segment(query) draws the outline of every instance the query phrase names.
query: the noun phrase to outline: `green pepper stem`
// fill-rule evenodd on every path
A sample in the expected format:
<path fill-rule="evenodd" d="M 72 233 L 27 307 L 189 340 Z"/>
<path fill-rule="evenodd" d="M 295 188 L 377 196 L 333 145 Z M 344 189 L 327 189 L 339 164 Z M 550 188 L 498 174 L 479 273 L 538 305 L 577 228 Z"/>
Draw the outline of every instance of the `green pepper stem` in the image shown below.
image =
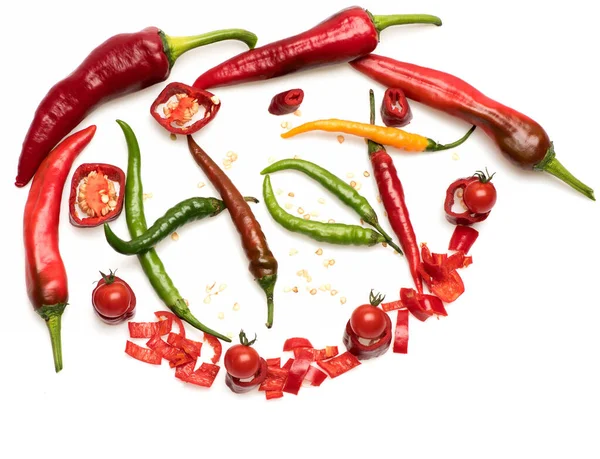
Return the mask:
<path fill-rule="evenodd" d="M 267 301 L 267 318 L 266 327 L 271 328 L 273 324 L 274 314 L 274 287 L 277 279 L 277 275 L 268 275 L 258 279 L 258 283 L 265 293 Z"/>
<path fill-rule="evenodd" d="M 372 15 L 372 19 L 376 29 L 380 32 L 391 26 L 399 25 L 420 24 L 432 24 L 438 26 L 442 26 L 442 20 L 436 16 L 424 14 L 409 14 L 403 15 L 398 14 L 394 15 Z"/>
<path fill-rule="evenodd" d="M 185 321 L 189 324 L 203 332 L 214 336 L 222 340 L 228 342 L 232 342 L 231 338 L 223 335 L 213 330 L 202 323 L 195 317 L 187 307 L 182 299 L 181 301 L 183 305 L 179 304 L 172 307 L 172 311 L 181 319 Z"/>
<path fill-rule="evenodd" d="M 53 354 L 55 369 L 57 373 L 62 370 L 63 366 L 62 356 L 61 333 L 61 317 L 67 304 L 58 304 L 56 305 L 45 305 L 37 310 L 38 314 L 45 320 L 50 336 Z"/>
<path fill-rule="evenodd" d="M 385 150 L 384 146 L 369 139 L 367 139 L 368 153 L 369 157 L 378 151 Z M 375 124 L 375 103 L 374 92 L 371 88 L 369 91 L 370 101 L 370 124 L 373 125 Z"/>
<path fill-rule="evenodd" d="M 199 35 L 179 37 L 172 37 L 161 32 L 161 37 L 163 41 L 164 49 L 169 61 L 171 68 L 175 62 L 181 55 L 190 50 L 202 46 L 226 40 L 238 40 L 247 44 L 250 49 L 254 48 L 258 40 L 257 36 L 253 33 L 243 29 L 223 29 Z"/>
<path fill-rule="evenodd" d="M 475 131 L 476 127 L 474 124 L 465 135 L 456 141 L 449 144 L 444 144 L 446 145 L 439 144 L 431 139 L 429 139 L 429 144 L 425 151 L 441 151 L 451 149 L 456 147 L 460 145 L 466 141 L 471 135 Z"/>
<path fill-rule="evenodd" d="M 372 226 L 386 239 L 386 243 L 389 245 L 401 255 L 405 255 L 401 249 L 386 232 L 382 229 L 380 225 L 376 223 L 373 223 Z"/>
<path fill-rule="evenodd" d="M 535 170 L 539 170 L 547 172 L 553 175 L 590 199 L 595 201 L 594 190 L 579 180 L 564 167 L 556 157 L 553 145 L 551 145 L 544 159 L 534 167 Z"/>

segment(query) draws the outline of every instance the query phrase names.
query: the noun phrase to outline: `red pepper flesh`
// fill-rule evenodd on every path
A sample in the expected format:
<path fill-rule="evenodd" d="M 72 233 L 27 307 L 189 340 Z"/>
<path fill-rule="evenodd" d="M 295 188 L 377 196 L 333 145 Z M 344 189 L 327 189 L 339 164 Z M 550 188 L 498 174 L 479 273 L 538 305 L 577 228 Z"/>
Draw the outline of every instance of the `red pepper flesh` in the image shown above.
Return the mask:
<path fill-rule="evenodd" d="M 409 318 L 409 314 L 408 310 L 399 310 L 398 312 L 396 326 L 394 334 L 394 338 L 393 353 L 399 353 L 406 354 L 408 351 L 408 342 L 409 336 L 408 332 Z"/>
<path fill-rule="evenodd" d="M 167 335 L 171 331 L 172 325 L 172 320 L 170 318 L 156 322 L 128 322 L 129 333 L 131 338 L 151 338 L 156 335 Z"/>
<path fill-rule="evenodd" d="M 297 337 L 287 339 L 284 343 L 283 350 L 285 352 L 292 351 L 296 348 L 313 348 L 313 347 L 309 340 L 305 338 Z"/>
<path fill-rule="evenodd" d="M 214 354 L 211 360 L 212 363 L 215 364 L 219 361 L 222 353 L 222 345 L 219 339 L 205 332 L 203 339 L 203 341 L 207 343 L 213 350 Z"/>
<path fill-rule="evenodd" d="M 194 133 L 198 131 L 215 118 L 221 106 L 219 98 L 207 91 L 189 86 L 182 83 L 172 82 L 166 86 L 152 104 L 150 110 L 151 114 L 156 121 L 168 131 L 175 134 L 185 135 Z M 201 107 L 204 111 L 201 118 L 193 122 L 194 115 L 200 113 Z"/>
<path fill-rule="evenodd" d="M 289 373 L 289 369 L 273 367 L 267 366 L 267 375 L 265 379 L 259 387 L 258 391 L 282 391 L 287 379 Z"/>
<path fill-rule="evenodd" d="M 388 351 L 392 341 L 392 324 L 389 316 L 385 313 L 386 325 L 384 333 L 375 341 L 371 344 L 364 344 L 360 342 L 360 338 L 353 330 L 349 321 L 348 321 L 343 334 L 343 342 L 346 347 L 347 351 L 354 355 L 360 360 L 365 360 L 378 357 L 384 354 Z"/>
<path fill-rule="evenodd" d="M 388 88 L 385 92 L 382 102 L 380 113 L 381 113 L 381 118 L 384 124 L 389 127 L 402 127 L 409 124 L 413 117 L 410 106 L 403 91 L 397 88 Z"/>
<path fill-rule="evenodd" d="M 405 309 L 405 307 L 401 301 L 399 300 L 395 301 L 386 303 L 382 303 L 381 306 L 384 312 L 389 312 L 395 310 L 401 309 Z"/>
<path fill-rule="evenodd" d="M 269 113 L 276 115 L 283 115 L 293 113 L 299 108 L 303 101 L 304 94 L 303 90 L 298 88 L 299 89 L 292 89 L 285 91 L 273 96 L 268 109 Z"/>
<path fill-rule="evenodd" d="M 157 352 L 151 349 L 144 348 L 128 340 L 126 344 L 125 352 L 132 357 L 143 362 L 156 365 L 160 365 L 162 361 L 162 356 Z"/>
<path fill-rule="evenodd" d="M 265 391 L 265 395 L 267 400 L 282 398 L 284 395 L 282 391 Z"/>
<path fill-rule="evenodd" d="M 281 358 L 277 357 L 279 358 L 274 358 L 266 359 L 267 365 L 267 366 L 271 367 L 273 366 L 279 368 L 280 368 L 281 362 Z"/>
<path fill-rule="evenodd" d="M 490 212 L 482 213 L 471 213 L 468 209 L 460 213 L 453 211 L 453 207 L 455 203 L 456 196 L 456 192 L 460 190 L 464 191 L 469 184 L 479 180 L 477 177 L 469 177 L 467 178 L 459 179 L 454 182 L 448 187 L 444 204 L 444 208 L 446 215 L 446 219 L 451 223 L 458 225 L 471 225 L 478 222 L 484 221 L 489 216 Z"/>
<path fill-rule="evenodd" d="M 169 311 L 155 311 L 155 316 L 160 319 L 168 320 L 172 323 L 177 324 L 180 335 L 184 338 L 186 337 L 186 332 L 182 320 L 177 316 L 173 313 Z"/>
<path fill-rule="evenodd" d="M 290 369 L 284 386 L 282 390 L 285 392 L 297 395 L 302 385 L 302 383 L 311 365 L 311 361 L 303 359 L 295 359 Z"/>
<path fill-rule="evenodd" d="M 421 321 L 425 321 L 426 320 L 433 315 L 433 311 L 429 302 L 425 301 L 420 301 L 421 296 L 413 289 L 402 288 L 400 291 L 400 297 L 402 302 L 407 308 L 410 313 L 416 318 Z"/>
<path fill-rule="evenodd" d="M 331 359 L 326 360 L 317 362 L 317 363 L 331 378 L 335 378 L 343 374 L 361 364 L 359 360 L 351 353 L 348 351 Z"/>
<path fill-rule="evenodd" d="M 208 388 L 211 387 L 221 367 L 209 363 L 203 362 L 197 370 L 189 374 L 185 371 L 178 373 L 176 369 L 175 376 L 185 382 Z M 184 367 L 178 367 L 179 369 Z"/>
<path fill-rule="evenodd" d="M 235 393 L 244 393 L 248 392 L 257 388 L 264 382 L 267 377 L 268 371 L 268 366 L 266 361 L 261 358 L 260 362 L 260 366 L 258 371 L 254 377 L 249 381 L 243 381 L 238 378 L 232 376 L 227 372 L 225 380 L 227 386 Z"/>
<path fill-rule="evenodd" d="M 319 387 L 327 378 L 327 374 L 315 367 L 311 365 L 306 375 L 304 380 L 310 383 L 311 386 Z"/>
<path fill-rule="evenodd" d="M 448 249 L 452 251 L 459 251 L 467 254 L 477 239 L 479 234 L 477 230 L 468 226 L 461 225 L 457 225 L 452 235 L 449 245 Z"/>
<path fill-rule="evenodd" d="M 175 333 L 169 333 L 167 339 L 167 343 L 173 346 L 182 350 L 187 354 L 195 359 L 199 358 L 201 354 L 202 343 L 183 337 L 179 334 Z"/>

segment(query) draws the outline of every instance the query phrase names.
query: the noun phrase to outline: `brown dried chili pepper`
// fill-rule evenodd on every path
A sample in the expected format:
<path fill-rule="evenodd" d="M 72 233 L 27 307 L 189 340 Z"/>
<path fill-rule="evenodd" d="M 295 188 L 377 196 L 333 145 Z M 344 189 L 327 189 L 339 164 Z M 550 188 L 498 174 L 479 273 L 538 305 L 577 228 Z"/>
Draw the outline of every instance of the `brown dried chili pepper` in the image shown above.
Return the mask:
<path fill-rule="evenodd" d="M 484 220 L 488 217 L 490 212 L 482 213 L 473 213 L 467 209 L 460 213 L 453 211 L 453 207 L 456 199 L 456 194 L 460 189 L 463 194 L 468 185 L 480 180 L 477 176 L 474 176 L 466 178 L 458 179 L 449 186 L 446 192 L 446 198 L 444 204 L 444 208 L 446 215 L 446 219 L 451 223 L 458 225 L 471 225 Z"/>
<path fill-rule="evenodd" d="M 211 121 L 217 114 L 221 105 L 218 97 L 207 91 L 189 86 L 178 82 L 174 82 L 167 85 L 152 104 L 150 110 L 151 114 L 158 123 L 171 133 L 185 135 L 195 133 Z M 199 119 L 193 121 L 195 117 Z M 195 116 L 199 114 L 200 118 Z"/>
<path fill-rule="evenodd" d="M 303 101 L 304 93 L 302 89 L 290 89 L 274 96 L 271 101 L 268 111 L 274 115 L 283 115 L 295 112 L 300 106 Z"/>
<path fill-rule="evenodd" d="M 384 124 L 389 127 L 402 127 L 409 124 L 413 117 L 411 109 L 404 92 L 400 89 L 396 88 L 388 88 L 385 92 L 382 102 L 380 113 L 381 113 L 381 118 Z"/>
<path fill-rule="evenodd" d="M 72 178 L 69 200 L 69 215 L 71 224 L 78 227 L 94 227 L 116 219 L 122 211 L 125 187 L 125 173 L 119 168 L 110 164 L 96 163 L 86 163 L 80 165 L 76 170 Z"/>
<path fill-rule="evenodd" d="M 258 221 L 242 195 L 229 178 L 198 144 L 194 140 L 191 136 L 187 136 L 189 149 L 193 157 L 216 189 L 225 203 L 230 216 L 240 235 L 243 248 L 249 261 L 249 270 L 265 293 L 267 299 L 268 315 L 266 325 L 270 329 L 273 323 L 274 305 L 273 301 L 274 289 L 277 278 L 278 263 L 270 250 L 265 236 Z"/>

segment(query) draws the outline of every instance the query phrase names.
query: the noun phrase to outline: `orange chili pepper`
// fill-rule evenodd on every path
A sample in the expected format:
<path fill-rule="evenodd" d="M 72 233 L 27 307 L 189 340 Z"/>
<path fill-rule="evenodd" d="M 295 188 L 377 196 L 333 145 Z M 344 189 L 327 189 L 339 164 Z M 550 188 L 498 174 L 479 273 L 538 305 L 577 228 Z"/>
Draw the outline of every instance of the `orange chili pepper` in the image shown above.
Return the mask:
<path fill-rule="evenodd" d="M 435 151 L 447 150 L 458 146 L 465 142 L 476 128 L 476 126 L 472 126 L 470 130 L 462 137 L 453 143 L 447 144 L 440 144 L 429 138 L 392 127 L 385 127 L 345 120 L 335 119 L 325 119 L 305 123 L 282 134 L 281 138 L 289 138 L 306 132 L 318 130 L 329 132 L 339 132 L 357 136 L 372 140 L 380 144 L 394 147 L 412 152 Z"/>

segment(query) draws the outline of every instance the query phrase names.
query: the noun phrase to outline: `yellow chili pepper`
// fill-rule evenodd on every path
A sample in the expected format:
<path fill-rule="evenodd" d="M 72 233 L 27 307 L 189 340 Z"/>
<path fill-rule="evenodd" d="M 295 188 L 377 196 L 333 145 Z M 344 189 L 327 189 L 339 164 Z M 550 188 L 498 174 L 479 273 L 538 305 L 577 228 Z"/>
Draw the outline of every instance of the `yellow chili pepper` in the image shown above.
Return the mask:
<path fill-rule="evenodd" d="M 339 132 L 369 139 L 380 144 L 394 147 L 412 152 L 435 151 L 439 151 L 454 148 L 464 143 L 476 128 L 476 126 L 472 126 L 468 132 L 458 140 L 449 144 L 440 144 L 429 138 L 392 127 L 386 127 L 338 119 L 325 119 L 308 122 L 281 134 L 281 138 L 289 138 L 306 132 L 313 131 Z"/>

